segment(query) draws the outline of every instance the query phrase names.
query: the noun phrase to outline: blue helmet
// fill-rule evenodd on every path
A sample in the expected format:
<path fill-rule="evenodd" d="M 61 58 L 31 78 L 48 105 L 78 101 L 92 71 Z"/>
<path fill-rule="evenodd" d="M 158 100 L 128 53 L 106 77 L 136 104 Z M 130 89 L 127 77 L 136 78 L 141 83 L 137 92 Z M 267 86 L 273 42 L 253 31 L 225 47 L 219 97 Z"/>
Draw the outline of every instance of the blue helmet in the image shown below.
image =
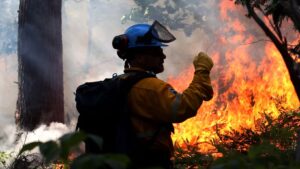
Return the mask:
<path fill-rule="evenodd" d="M 116 36 L 113 40 L 112 44 L 114 48 L 120 50 L 125 49 L 129 49 L 143 47 L 160 47 L 167 46 L 167 45 L 163 43 L 168 43 L 174 41 L 176 38 L 163 26 L 157 21 L 155 21 L 152 25 L 146 24 L 137 24 L 130 27 L 126 30 L 124 34 Z"/>
<path fill-rule="evenodd" d="M 125 34 L 128 38 L 128 44 L 127 48 L 146 47 L 155 47 L 168 46 L 160 41 L 154 38 L 147 39 L 143 38 L 149 32 L 151 25 L 145 24 L 137 24 L 128 28 L 125 32 Z"/>

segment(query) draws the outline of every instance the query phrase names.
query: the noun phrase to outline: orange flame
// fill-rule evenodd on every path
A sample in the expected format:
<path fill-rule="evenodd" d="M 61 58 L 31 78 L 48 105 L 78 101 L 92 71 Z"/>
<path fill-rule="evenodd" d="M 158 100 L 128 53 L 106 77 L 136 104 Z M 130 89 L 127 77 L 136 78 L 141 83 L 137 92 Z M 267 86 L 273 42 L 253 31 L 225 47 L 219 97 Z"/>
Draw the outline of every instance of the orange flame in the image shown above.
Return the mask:
<path fill-rule="evenodd" d="M 233 47 L 229 47 L 222 51 L 215 52 L 211 56 L 214 61 L 215 65 L 211 73 L 212 82 L 215 92 L 215 96 L 211 101 L 203 103 L 196 116 L 180 124 L 175 124 L 175 134 L 172 135 L 174 141 L 181 143 L 186 139 L 192 142 L 197 141 L 204 144 L 200 145 L 200 151 L 205 152 L 210 152 L 216 149 L 208 143 L 213 139 L 217 139 L 216 125 L 222 134 L 223 133 L 232 129 L 239 130 L 240 126 L 254 129 L 256 120 L 261 118 L 261 113 L 267 113 L 276 118 L 282 110 L 297 110 L 300 104 L 293 86 L 290 80 L 288 72 L 280 54 L 275 47 L 270 42 L 260 46 L 261 50 L 253 50 L 253 46 L 240 44 L 247 44 L 255 39 L 254 36 L 247 32 L 245 27 L 239 18 L 229 17 L 228 12 L 239 9 L 234 9 L 233 2 L 222 0 L 220 4 L 220 18 L 229 23 L 221 29 L 219 43 L 226 45 L 230 43 Z M 167 80 L 176 90 L 181 91 L 187 88 L 192 79 L 194 70 L 192 65 L 176 77 L 171 77 Z M 231 36 L 226 35 L 229 31 Z"/>
<path fill-rule="evenodd" d="M 55 164 L 54 169 L 64 169 L 65 165 L 64 167 L 64 164 Z"/>
<path fill-rule="evenodd" d="M 288 73 L 281 56 L 273 45 L 268 44 L 264 47 L 268 55 L 258 64 L 251 60 L 244 48 L 239 49 L 226 53 L 226 57 L 239 54 L 234 61 L 232 59 L 225 75 L 216 76 L 216 71 L 213 70 L 211 76 L 215 77 L 212 82 L 214 88 L 216 89 L 214 98 L 210 102 L 205 102 L 199 110 L 197 116 L 188 120 L 183 123 L 175 125 L 176 130 L 173 139 L 180 143 L 186 139 L 192 141 L 209 142 L 213 139 L 217 138 L 215 125 L 218 125 L 221 133 L 233 129 L 238 130 L 241 126 L 255 129 L 255 120 L 260 118 L 263 112 L 268 113 L 276 117 L 282 110 L 296 110 L 299 106 L 299 102 L 293 86 L 290 81 Z M 183 91 L 188 85 L 192 78 L 194 69 L 191 67 L 176 78 L 170 78 L 169 82 L 173 87 L 179 91 Z M 200 147 L 201 151 L 207 152 L 214 149 L 212 146 L 204 145 L 206 146 Z M 218 61 L 218 53 L 212 56 L 214 61 Z M 231 86 L 220 86 L 220 84 L 228 84 Z M 220 67 L 217 62 L 214 67 Z"/>

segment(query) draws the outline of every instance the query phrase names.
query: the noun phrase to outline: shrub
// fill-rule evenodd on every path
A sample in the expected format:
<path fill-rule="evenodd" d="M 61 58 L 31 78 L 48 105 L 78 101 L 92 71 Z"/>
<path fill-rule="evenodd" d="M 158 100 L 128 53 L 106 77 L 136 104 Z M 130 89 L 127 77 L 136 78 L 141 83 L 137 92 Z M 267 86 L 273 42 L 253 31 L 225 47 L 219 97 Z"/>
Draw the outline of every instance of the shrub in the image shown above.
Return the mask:
<path fill-rule="evenodd" d="M 271 118 L 271 116 L 264 114 L 263 118 L 257 123 L 255 130 L 244 128 L 240 131 L 233 130 L 224 134 L 221 134 L 217 131 L 220 140 L 214 140 L 213 143 L 216 147 L 224 156 L 214 161 L 211 168 L 216 169 L 237 168 L 250 169 L 254 168 L 267 169 L 278 169 L 299 168 L 300 166 L 296 161 L 296 147 L 299 127 L 300 121 L 300 114 L 297 112 L 290 112 L 286 113 L 282 112 L 276 119 Z"/>

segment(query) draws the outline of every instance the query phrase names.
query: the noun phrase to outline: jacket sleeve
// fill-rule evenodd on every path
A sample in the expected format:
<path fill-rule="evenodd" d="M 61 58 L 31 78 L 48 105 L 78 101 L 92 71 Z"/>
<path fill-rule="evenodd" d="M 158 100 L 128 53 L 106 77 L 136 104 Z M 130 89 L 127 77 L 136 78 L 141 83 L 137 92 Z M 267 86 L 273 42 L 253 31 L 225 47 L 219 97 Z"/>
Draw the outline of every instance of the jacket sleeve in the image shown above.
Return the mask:
<path fill-rule="evenodd" d="M 207 101 L 211 99 L 213 96 L 213 90 L 208 72 L 198 72 L 194 74 L 194 76 L 193 80 L 187 89 L 183 91 L 182 95 L 181 95 L 183 110 L 178 109 L 176 120 L 175 122 L 181 122 L 191 117 L 196 115 L 197 111 L 201 105 L 203 101 L 203 100 Z"/>
<path fill-rule="evenodd" d="M 187 119 L 196 115 L 198 108 L 202 105 L 203 100 L 207 100 L 213 96 L 213 92 L 209 76 L 209 72 L 198 72 L 194 76 L 193 80 L 187 89 L 180 93 L 176 92 L 169 84 L 161 80 L 154 78 L 147 78 L 142 80 L 135 85 L 131 90 L 129 94 L 129 102 L 130 106 L 135 113 L 139 116 L 150 119 L 157 120 L 164 122 L 173 122 L 171 123 L 181 122 Z"/>

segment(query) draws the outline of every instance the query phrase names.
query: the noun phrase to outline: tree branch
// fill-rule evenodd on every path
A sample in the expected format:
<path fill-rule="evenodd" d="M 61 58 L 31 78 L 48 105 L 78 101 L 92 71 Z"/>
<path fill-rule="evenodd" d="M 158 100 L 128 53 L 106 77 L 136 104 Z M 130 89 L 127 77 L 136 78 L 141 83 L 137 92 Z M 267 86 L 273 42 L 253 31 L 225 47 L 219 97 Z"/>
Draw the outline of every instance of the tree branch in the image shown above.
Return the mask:
<path fill-rule="evenodd" d="M 290 0 L 287 2 L 285 1 L 280 3 L 284 3 L 283 7 L 285 7 L 285 10 L 288 14 L 291 20 L 293 21 L 294 25 L 298 31 L 299 33 L 300 31 L 300 6 L 297 1 L 298 0 Z"/>
<path fill-rule="evenodd" d="M 292 82 L 297 94 L 299 101 L 300 99 L 300 78 L 296 75 L 299 73 L 295 72 L 298 70 L 294 70 L 294 61 L 288 52 L 286 41 L 282 41 L 278 39 L 268 27 L 256 13 L 250 3 L 250 0 L 246 0 L 245 4 L 249 13 L 249 17 L 252 17 L 255 21 L 262 29 L 265 33 L 272 41 L 281 54 L 282 57 L 285 63 L 287 68 Z"/>

